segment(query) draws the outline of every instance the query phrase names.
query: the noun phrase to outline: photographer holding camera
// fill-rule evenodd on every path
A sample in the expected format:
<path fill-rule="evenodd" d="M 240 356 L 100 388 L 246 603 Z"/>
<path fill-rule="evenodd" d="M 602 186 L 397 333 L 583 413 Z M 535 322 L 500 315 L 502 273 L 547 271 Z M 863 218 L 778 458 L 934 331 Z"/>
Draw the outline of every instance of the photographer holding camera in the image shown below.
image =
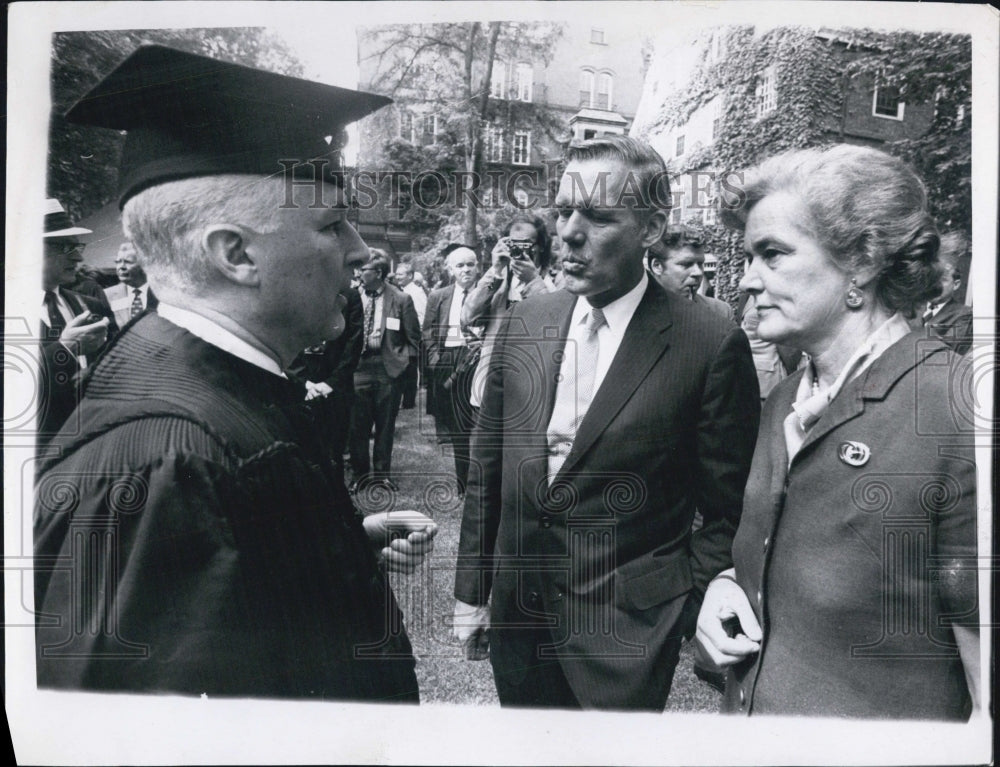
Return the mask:
<path fill-rule="evenodd" d="M 482 347 L 473 380 L 470 402 L 476 408 L 480 407 L 485 377 L 493 344 L 504 315 L 513 303 L 541 294 L 555 291 L 556 287 L 548 275 L 550 252 L 550 239 L 544 220 L 527 214 L 518 214 L 508 226 L 492 251 L 492 264 L 469 295 L 462 309 L 462 321 L 464 326 L 485 325 Z"/>

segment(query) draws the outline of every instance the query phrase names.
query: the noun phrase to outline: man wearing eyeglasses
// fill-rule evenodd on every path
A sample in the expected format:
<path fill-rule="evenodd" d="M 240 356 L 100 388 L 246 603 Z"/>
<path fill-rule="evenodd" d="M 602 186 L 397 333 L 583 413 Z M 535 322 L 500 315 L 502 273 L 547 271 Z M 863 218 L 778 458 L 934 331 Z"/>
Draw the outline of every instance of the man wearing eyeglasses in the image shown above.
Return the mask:
<path fill-rule="evenodd" d="M 93 361 L 101 349 L 117 330 L 114 319 L 99 301 L 64 288 L 74 281 L 85 245 L 78 240 L 80 235 L 91 234 L 90 230 L 74 225 L 58 200 L 50 199 L 46 205 L 42 283 L 43 291 L 41 311 L 41 373 L 39 380 L 38 445 L 43 448 L 66 422 L 80 398 L 79 373 Z"/>

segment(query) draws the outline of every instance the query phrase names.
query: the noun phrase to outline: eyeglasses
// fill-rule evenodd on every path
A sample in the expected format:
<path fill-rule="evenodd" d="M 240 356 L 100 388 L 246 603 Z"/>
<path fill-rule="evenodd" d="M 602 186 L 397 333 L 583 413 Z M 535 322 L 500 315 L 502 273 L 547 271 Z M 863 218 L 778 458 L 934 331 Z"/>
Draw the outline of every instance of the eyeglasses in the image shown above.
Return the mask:
<path fill-rule="evenodd" d="M 52 250 L 56 255 L 67 256 L 82 253 L 87 245 L 80 243 L 58 243 L 48 242 L 45 247 Z"/>

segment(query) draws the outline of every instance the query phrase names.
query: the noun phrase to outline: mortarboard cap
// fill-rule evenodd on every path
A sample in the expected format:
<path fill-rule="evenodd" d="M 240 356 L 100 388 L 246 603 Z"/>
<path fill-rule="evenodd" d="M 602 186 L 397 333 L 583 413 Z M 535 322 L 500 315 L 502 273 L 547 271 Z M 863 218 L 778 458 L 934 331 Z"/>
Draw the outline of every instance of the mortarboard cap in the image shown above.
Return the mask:
<path fill-rule="evenodd" d="M 74 123 L 127 131 L 120 171 L 119 206 L 143 189 L 172 180 L 225 173 L 268 175 L 284 173 L 280 160 L 298 162 L 293 175 L 312 180 L 318 168 L 301 164 L 313 160 L 329 160 L 320 172 L 326 180 L 337 184 L 344 127 L 391 102 L 390 98 L 277 74 L 157 45 L 142 45 L 88 92 L 64 116 Z"/>
<path fill-rule="evenodd" d="M 75 236 L 87 234 L 92 234 L 92 230 L 77 226 L 72 221 L 59 200 L 50 197 L 45 204 L 44 232 L 43 239 L 51 238 Z"/>

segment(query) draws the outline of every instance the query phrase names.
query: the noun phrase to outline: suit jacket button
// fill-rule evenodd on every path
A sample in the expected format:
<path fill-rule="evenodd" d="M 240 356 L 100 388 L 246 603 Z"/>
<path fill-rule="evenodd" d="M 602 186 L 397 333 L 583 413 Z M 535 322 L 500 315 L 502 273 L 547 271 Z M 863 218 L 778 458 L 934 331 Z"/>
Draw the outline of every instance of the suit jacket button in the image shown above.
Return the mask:
<path fill-rule="evenodd" d="M 528 602 L 532 605 L 537 604 L 540 598 L 538 592 L 533 591 L 528 594 Z"/>
<path fill-rule="evenodd" d="M 542 527 L 547 528 L 551 528 L 551 518 L 547 516 L 541 516 L 540 521 Z"/>

